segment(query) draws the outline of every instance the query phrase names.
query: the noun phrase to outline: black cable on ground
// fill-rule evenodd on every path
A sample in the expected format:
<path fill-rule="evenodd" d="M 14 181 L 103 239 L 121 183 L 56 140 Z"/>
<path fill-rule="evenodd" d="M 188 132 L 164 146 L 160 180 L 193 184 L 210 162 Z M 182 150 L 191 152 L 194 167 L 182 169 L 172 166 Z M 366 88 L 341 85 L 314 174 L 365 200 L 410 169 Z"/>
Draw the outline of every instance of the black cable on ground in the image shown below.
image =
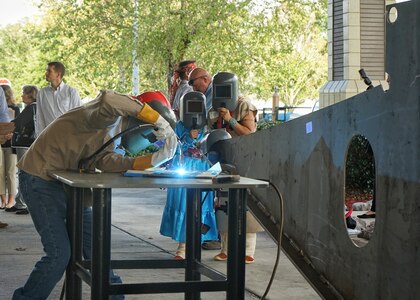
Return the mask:
<path fill-rule="evenodd" d="M 64 300 L 66 285 L 66 281 L 64 278 L 63 285 L 60 295 L 60 299 L 59 297 L 60 300 Z"/>
<path fill-rule="evenodd" d="M 279 190 L 272 182 L 268 180 L 269 185 L 274 189 L 279 199 L 280 203 L 280 224 L 278 238 L 278 245 L 276 258 L 275 262 L 269 282 L 265 291 L 261 299 L 266 299 L 267 296 L 269 292 L 275 276 L 279 262 L 280 258 L 281 250 L 281 242 L 283 234 L 284 216 L 284 207 L 283 198 Z M 258 180 L 266 181 L 268 181 L 264 179 L 260 179 Z"/>

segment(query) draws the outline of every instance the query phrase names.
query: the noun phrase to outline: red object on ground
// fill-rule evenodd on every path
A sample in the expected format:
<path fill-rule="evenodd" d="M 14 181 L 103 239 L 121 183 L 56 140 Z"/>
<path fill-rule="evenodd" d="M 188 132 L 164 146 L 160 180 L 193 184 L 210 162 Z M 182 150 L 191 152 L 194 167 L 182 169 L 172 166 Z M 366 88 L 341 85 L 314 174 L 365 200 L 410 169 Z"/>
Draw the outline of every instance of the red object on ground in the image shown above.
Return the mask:
<path fill-rule="evenodd" d="M 353 211 L 353 209 L 350 209 L 347 213 L 346 211 L 345 218 L 348 218 L 350 215 L 351 217 L 351 215 Z"/>
<path fill-rule="evenodd" d="M 351 210 L 352 208 L 353 203 L 358 202 L 366 202 L 373 199 L 373 197 L 372 193 L 360 191 L 346 191 L 345 198 L 345 204 L 348 209 Z"/>

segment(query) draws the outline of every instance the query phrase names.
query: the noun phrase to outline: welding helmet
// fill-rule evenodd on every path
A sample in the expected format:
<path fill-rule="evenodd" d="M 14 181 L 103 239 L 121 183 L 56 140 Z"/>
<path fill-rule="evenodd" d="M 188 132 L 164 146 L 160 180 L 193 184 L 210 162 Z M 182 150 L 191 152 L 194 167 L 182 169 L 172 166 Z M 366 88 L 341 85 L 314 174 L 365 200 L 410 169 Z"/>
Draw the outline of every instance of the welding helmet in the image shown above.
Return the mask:
<path fill-rule="evenodd" d="M 224 72 L 220 72 L 213 76 L 212 87 L 213 85 L 212 94 L 212 106 L 214 110 L 216 110 L 221 107 L 225 107 L 230 111 L 235 111 L 238 101 L 239 88 L 238 87 L 238 79 L 236 75 L 232 73 Z"/>
<path fill-rule="evenodd" d="M 183 123 L 186 128 L 193 129 L 200 129 L 204 127 L 207 123 L 206 118 L 206 110 L 205 108 L 206 98 L 204 94 L 200 92 L 188 92 L 181 97 L 180 102 L 181 103 L 180 108 L 180 119 Z"/>
<path fill-rule="evenodd" d="M 157 142 L 152 127 L 147 127 L 145 128 L 140 128 L 125 135 L 121 139 L 121 145 L 129 152 L 135 154 L 142 150 L 143 150 Z M 171 108 L 170 104 L 168 100 L 163 93 L 156 91 L 151 92 L 145 92 L 135 97 L 143 103 L 146 103 L 161 115 L 171 126 L 174 129 L 176 125 L 176 118 L 174 113 Z M 128 117 L 128 124 L 127 128 L 129 128 L 140 125 L 147 124 L 138 119 L 133 117 Z"/>
<path fill-rule="evenodd" d="M 219 141 L 226 140 L 231 138 L 231 135 L 224 129 L 216 129 L 214 130 L 213 130 L 209 133 L 200 141 L 199 146 L 199 147 L 204 154 L 207 154 L 212 151 L 217 151 L 217 147 L 216 145 Z"/>
<path fill-rule="evenodd" d="M 149 105 L 163 117 L 171 126 L 174 129 L 176 125 L 176 117 L 172 109 L 169 101 L 163 93 L 159 91 L 154 91 L 150 92 L 145 92 L 136 97 L 139 100 L 143 103 L 147 103 Z"/>

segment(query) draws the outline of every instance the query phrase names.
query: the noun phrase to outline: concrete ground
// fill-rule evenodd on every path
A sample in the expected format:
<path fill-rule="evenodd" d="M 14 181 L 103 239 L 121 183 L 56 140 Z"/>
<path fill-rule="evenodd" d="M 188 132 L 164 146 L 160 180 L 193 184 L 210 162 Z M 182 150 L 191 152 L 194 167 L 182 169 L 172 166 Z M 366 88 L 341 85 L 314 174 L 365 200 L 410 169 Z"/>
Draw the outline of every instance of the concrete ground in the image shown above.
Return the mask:
<path fill-rule="evenodd" d="M 116 189 L 113 190 L 112 241 L 113 258 L 164 258 L 173 257 L 177 244 L 172 239 L 159 235 L 159 229 L 163 208 L 165 204 L 166 192 L 160 189 Z M 42 248 L 39 237 L 33 226 L 29 215 L 21 215 L 0 211 L 0 221 L 8 223 L 8 227 L 0 230 L 0 300 L 10 300 L 14 290 L 24 284 L 35 263 L 43 254 Z M 267 287 L 276 258 L 276 245 L 266 233 L 262 232 L 257 235 L 257 247 L 254 264 L 246 265 L 246 300 L 260 299 Z M 290 300 L 299 299 L 321 299 L 318 295 L 282 252 L 274 281 L 266 299 L 286 299 Z M 116 271 L 126 283 L 142 282 L 183 280 L 183 270 L 175 269 L 171 270 L 120 270 Z M 213 256 L 217 254 L 217 250 L 202 250 L 202 261 L 221 272 L 226 272 L 226 263 L 213 261 Z M 127 295 L 126 299 L 132 300 L 137 299 L 168 299 L 175 300 L 184 298 L 184 294 L 155 294 L 153 295 Z M 227 298 L 224 292 L 209 292 L 201 294 L 201 298 L 215 300 Z M 63 283 L 63 279 L 56 287 L 48 299 L 54 300 L 59 299 Z M 83 299 L 90 299 L 89 287 L 84 284 L 83 293 Z"/>

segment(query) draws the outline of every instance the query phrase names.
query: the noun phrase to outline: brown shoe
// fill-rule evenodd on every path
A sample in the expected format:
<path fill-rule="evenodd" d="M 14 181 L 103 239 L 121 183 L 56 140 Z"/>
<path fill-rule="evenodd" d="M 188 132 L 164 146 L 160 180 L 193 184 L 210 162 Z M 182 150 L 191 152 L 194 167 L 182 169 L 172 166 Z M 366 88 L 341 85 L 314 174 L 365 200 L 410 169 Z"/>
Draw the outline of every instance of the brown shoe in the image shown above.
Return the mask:
<path fill-rule="evenodd" d="M 248 264 L 252 264 L 254 262 L 254 258 L 251 256 L 245 256 L 245 263 Z"/>
<path fill-rule="evenodd" d="M 0 222 L 0 228 L 4 228 L 8 226 L 8 224 L 6 223 Z"/>
<path fill-rule="evenodd" d="M 227 259 L 227 255 L 224 253 L 222 252 L 218 254 L 219 255 L 214 256 L 214 260 L 219 261 L 226 261 Z"/>

